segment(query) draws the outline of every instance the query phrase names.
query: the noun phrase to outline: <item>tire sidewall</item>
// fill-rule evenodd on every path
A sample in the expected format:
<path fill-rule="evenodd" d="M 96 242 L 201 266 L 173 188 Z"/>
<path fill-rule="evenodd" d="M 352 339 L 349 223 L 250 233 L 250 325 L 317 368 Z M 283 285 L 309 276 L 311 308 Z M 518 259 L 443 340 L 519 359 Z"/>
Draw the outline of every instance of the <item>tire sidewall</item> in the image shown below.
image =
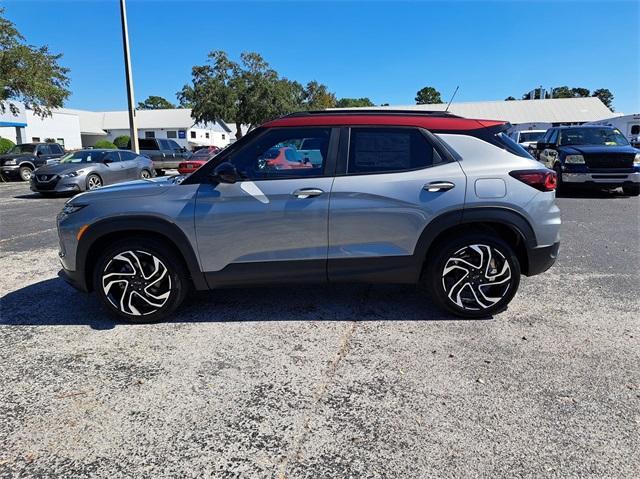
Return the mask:
<path fill-rule="evenodd" d="M 91 190 L 89 184 L 90 178 L 94 177 L 99 179 L 100 181 L 100 188 L 104 186 L 104 183 L 102 179 L 99 175 L 93 173 L 88 176 L 87 175 L 86 184 L 86 190 L 89 191 L 94 191 L 92 190 Z"/>
<path fill-rule="evenodd" d="M 19 168 L 19 178 L 23 181 L 30 181 L 30 180 L 33 175 L 33 171 L 30 167 L 26 166 L 23 166 Z M 25 172 L 28 171 L 29 173 L 29 178 L 25 178 L 23 174 L 23 172 Z"/>
<path fill-rule="evenodd" d="M 106 249 L 100 256 L 96 263 L 93 275 L 93 284 L 95 292 L 103 305 L 110 313 L 127 322 L 143 324 L 159 322 L 170 316 L 183 301 L 188 291 L 187 273 L 181 261 L 173 252 L 158 241 L 144 238 L 145 239 L 131 239 L 118 242 Z M 157 311 L 149 315 L 137 316 L 124 313 L 110 303 L 102 288 L 102 274 L 109 261 L 118 254 L 128 250 L 141 251 L 153 254 L 165 264 L 171 277 L 171 293 L 165 305 Z"/>
<path fill-rule="evenodd" d="M 479 318 L 491 316 L 500 312 L 504 311 L 517 292 L 520 283 L 521 271 L 519 262 L 512 248 L 505 242 L 499 238 L 488 234 L 469 234 L 444 242 L 436 246 L 437 252 L 431 261 L 427 258 L 428 266 L 425 281 L 431 295 L 438 305 L 455 315 L 470 318 Z M 454 253 L 462 248 L 473 244 L 486 244 L 500 251 L 508 262 L 511 269 L 512 280 L 508 290 L 503 298 L 497 303 L 489 308 L 479 311 L 467 310 L 459 307 L 449 299 L 442 283 L 442 272 L 447 261 Z"/>

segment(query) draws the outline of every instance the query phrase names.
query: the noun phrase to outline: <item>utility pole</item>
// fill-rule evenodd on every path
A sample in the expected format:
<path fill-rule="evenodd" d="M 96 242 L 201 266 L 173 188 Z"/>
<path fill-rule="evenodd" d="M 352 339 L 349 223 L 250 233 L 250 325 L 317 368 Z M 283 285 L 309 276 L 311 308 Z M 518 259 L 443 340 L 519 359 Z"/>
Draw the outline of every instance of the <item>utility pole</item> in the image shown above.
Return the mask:
<path fill-rule="evenodd" d="M 129 47 L 128 29 L 127 25 L 126 6 L 126 0 L 120 0 L 121 19 L 122 27 L 123 45 L 125 69 L 126 80 L 128 101 L 129 123 L 130 129 L 130 140 L 131 148 L 134 152 L 139 153 L 138 137 L 136 121 L 134 93 Z"/>

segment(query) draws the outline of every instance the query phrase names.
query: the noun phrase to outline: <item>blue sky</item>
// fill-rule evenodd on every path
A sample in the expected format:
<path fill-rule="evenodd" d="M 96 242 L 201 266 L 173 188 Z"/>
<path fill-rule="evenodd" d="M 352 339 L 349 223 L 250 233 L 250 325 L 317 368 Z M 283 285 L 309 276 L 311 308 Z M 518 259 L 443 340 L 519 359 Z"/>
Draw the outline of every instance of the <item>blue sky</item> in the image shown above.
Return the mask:
<path fill-rule="evenodd" d="M 446 100 L 460 84 L 456 101 L 502 100 L 510 95 L 517 97 L 537 86 L 579 86 L 593 89 L 604 87 L 613 91 L 616 111 L 640 113 L 640 1 L 493 1 L 406 2 L 358 1 L 322 2 L 166 1 L 128 0 L 129 22 L 136 100 L 157 94 L 175 102 L 175 94 L 190 78 L 191 66 L 204 63 L 208 51 L 222 48 L 235 58 L 241 51 L 257 51 L 282 75 L 304 83 L 314 79 L 326 84 L 340 97 L 370 97 L 375 103 L 412 104 L 417 90 L 426 85 L 435 86 Z M 53 1 L 4 0 L 5 14 L 32 44 L 47 44 L 52 51 L 63 53 L 62 64 L 71 68 L 72 94 L 66 107 L 109 111 L 126 107 L 118 0 L 98 1 Z"/>

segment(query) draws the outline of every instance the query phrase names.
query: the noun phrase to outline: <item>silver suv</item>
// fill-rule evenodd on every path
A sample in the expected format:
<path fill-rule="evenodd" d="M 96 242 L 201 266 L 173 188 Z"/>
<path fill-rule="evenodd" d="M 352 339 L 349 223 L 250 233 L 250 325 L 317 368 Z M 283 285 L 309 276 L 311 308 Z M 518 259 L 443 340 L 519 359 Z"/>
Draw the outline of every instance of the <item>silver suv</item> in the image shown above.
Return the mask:
<path fill-rule="evenodd" d="M 95 291 L 108 310 L 128 321 L 155 322 L 172 315 L 190 289 L 203 290 L 229 286 L 286 283 L 366 282 L 371 283 L 412 283 L 426 286 L 437 305 L 462 317 L 483 317 L 503 311 L 516 293 L 521 274 L 532 275 L 546 271 L 555 261 L 559 245 L 560 212 L 555 203 L 556 174 L 533 159 L 504 133 L 510 125 L 497 121 L 467 119 L 444 113 L 379 110 L 300 112 L 261 125 L 189 176 L 141 180 L 83 193 L 68 201 L 57 219 L 64 278 L 83 291 Z"/>

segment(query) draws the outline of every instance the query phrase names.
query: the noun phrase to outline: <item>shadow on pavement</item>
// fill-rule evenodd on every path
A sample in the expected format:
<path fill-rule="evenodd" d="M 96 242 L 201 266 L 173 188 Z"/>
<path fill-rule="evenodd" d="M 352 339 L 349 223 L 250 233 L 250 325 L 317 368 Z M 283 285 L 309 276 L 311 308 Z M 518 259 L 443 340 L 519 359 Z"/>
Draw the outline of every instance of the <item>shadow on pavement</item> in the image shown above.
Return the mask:
<path fill-rule="evenodd" d="M 285 286 L 265 288 L 236 288 L 194 293 L 189 296 L 169 321 L 186 323 L 199 322 L 311 321 L 419 321 L 462 320 L 435 307 L 425 294 L 413 286 L 344 284 L 340 285 L 302 286 Z M 0 325 L 54 326 L 85 325 L 97 330 L 113 329 L 117 324 L 113 317 L 103 309 L 95 295 L 78 292 L 59 278 L 51 278 L 25 287 L 7 294 L 0 299 Z"/>
<path fill-rule="evenodd" d="M 610 190 L 593 188 L 587 188 L 571 187 L 557 194 L 558 198 L 592 199 L 602 199 L 625 198 L 629 198 L 630 196 L 625 194 L 621 189 Z"/>

